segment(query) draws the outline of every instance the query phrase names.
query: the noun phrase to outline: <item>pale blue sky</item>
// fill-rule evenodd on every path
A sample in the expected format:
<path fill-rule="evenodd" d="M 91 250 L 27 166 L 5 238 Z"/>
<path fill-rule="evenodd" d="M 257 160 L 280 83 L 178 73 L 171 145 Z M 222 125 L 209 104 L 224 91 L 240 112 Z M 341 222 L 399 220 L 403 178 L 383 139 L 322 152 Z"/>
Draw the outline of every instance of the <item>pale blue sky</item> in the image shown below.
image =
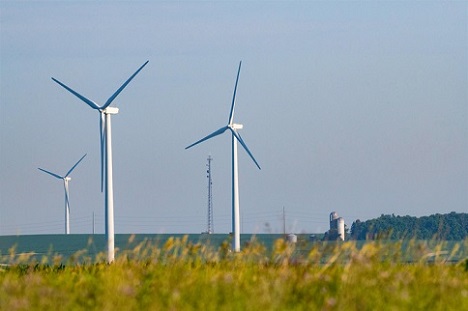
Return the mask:
<path fill-rule="evenodd" d="M 70 183 L 71 233 L 91 233 L 92 212 L 96 212 L 97 232 L 104 232 L 104 203 L 99 184 L 99 114 L 51 81 L 52 76 L 101 104 L 143 63 L 151 61 L 114 101 L 121 113 L 113 117 L 114 176 L 116 233 L 196 233 L 206 230 L 207 186 L 205 167 L 208 154 L 213 156 L 214 232 L 225 233 L 231 231 L 230 135 L 218 137 L 186 151 L 184 147 L 226 124 L 239 60 L 243 61 L 237 95 L 236 122 L 245 124 L 241 134 L 261 166 L 260 172 L 244 151 L 240 150 L 240 206 L 243 232 L 264 233 L 268 222 L 272 232 L 282 232 L 282 207 L 286 208 L 288 232 L 324 232 L 328 227 L 328 214 L 335 210 L 348 224 L 386 214 L 421 216 L 439 213 L 468 212 L 468 6 L 466 2 L 294 2 L 102 2 L 68 1 L 34 2 L 0 1 L 0 231 L 1 235 L 59 233 L 64 231 L 64 196 L 62 183 L 37 170 L 37 166 L 63 175 L 85 153 L 89 154 L 75 170 Z"/>

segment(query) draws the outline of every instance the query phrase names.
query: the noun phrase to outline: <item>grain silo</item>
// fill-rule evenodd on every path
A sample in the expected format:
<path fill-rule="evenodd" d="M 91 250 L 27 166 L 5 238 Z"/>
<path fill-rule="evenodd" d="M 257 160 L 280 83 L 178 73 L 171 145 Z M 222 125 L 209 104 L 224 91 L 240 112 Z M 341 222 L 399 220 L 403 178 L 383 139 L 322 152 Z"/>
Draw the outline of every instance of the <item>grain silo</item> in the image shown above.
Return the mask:
<path fill-rule="evenodd" d="M 331 213 L 330 214 L 330 232 L 335 231 L 338 235 L 340 239 L 344 241 L 345 239 L 345 235 L 344 220 L 343 218 L 338 216 L 338 215 L 335 211 Z"/>

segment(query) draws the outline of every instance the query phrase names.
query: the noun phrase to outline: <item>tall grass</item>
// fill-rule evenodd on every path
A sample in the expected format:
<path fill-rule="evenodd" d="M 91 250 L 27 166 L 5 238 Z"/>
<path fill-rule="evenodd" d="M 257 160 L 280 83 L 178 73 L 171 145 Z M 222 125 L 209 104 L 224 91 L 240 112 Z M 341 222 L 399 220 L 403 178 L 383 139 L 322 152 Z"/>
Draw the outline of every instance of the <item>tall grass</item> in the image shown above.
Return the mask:
<path fill-rule="evenodd" d="M 71 257 L 65 265 L 57 258 L 44 258 L 39 261 L 28 255 L 19 258 L 11 251 L 9 264 L 0 268 L 0 310 L 361 310 L 468 310 L 468 258 L 453 260 L 467 255 L 462 251 L 468 249 L 468 240 L 458 244 L 448 251 L 442 243 L 433 247 L 413 241 L 402 247 L 403 243 L 368 242 L 359 248 L 355 242 L 337 243 L 316 243 L 306 249 L 280 240 L 276 241 L 272 250 L 268 250 L 254 240 L 244 247 L 241 253 L 230 253 L 228 241 L 219 247 L 189 242 L 186 238 L 168 240 L 161 246 L 148 242 L 143 242 L 130 251 L 122 251 L 112 264 L 106 264 L 104 254 L 92 261 L 83 251 Z"/>

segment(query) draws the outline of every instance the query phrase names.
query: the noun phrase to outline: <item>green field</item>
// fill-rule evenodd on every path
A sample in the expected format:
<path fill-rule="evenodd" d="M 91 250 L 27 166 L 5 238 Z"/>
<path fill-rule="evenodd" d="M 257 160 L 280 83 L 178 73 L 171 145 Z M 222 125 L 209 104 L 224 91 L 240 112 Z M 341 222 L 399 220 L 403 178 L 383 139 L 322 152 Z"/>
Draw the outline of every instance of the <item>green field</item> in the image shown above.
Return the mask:
<path fill-rule="evenodd" d="M 31 254 L 24 253 L 20 256 L 13 247 L 8 254 L 2 254 L 4 263 L 0 268 L 0 310 L 361 310 L 468 310 L 468 240 L 456 243 L 418 241 L 392 242 L 371 241 L 364 243 L 346 242 L 289 244 L 282 239 L 277 239 L 269 248 L 253 238 L 238 254 L 230 252 L 229 242 L 225 241 L 218 245 L 191 241 L 188 237 L 166 238 L 164 244 L 148 240 L 139 242 L 131 249 L 121 250 L 113 264 L 106 264 L 104 252 L 92 257 L 84 250 L 69 256 L 64 264 L 62 256 L 45 255 L 40 258 Z M 135 242 L 131 236 L 128 245 Z"/>

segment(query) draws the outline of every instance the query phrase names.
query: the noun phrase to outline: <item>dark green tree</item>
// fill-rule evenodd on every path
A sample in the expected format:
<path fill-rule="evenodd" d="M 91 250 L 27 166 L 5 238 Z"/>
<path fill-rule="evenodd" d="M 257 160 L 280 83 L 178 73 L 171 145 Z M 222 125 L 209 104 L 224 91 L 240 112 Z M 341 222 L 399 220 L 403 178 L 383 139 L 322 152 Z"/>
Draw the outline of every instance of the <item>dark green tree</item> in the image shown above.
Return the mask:
<path fill-rule="evenodd" d="M 381 238 L 392 239 L 411 239 L 409 238 L 424 239 L 453 240 L 462 240 L 468 238 L 468 214 L 452 212 L 448 214 L 436 214 L 428 216 L 424 216 L 419 218 L 410 216 L 381 215 L 380 217 L 362 222 L 359 219 L 352 223 L 350 234 L 351 239 L 361 240 Z"/>

